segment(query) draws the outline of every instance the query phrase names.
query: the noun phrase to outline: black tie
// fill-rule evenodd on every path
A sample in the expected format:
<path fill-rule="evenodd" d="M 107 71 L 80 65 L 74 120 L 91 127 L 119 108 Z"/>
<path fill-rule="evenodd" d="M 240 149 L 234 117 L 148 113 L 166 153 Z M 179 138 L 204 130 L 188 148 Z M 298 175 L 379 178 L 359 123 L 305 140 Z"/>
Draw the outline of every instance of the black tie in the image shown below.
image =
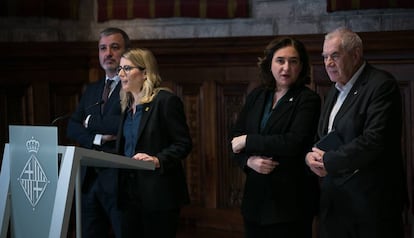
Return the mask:
<path fill-rule="evenodd" d="M 101 113 L 103 113 L 103 110 L 106 102 L 107 102 L 109 94 L 111 90 L 111 85 L 113 82 L 114 81 L 109 79 L 107 80 L 106 81 L 102 96 Z"/>

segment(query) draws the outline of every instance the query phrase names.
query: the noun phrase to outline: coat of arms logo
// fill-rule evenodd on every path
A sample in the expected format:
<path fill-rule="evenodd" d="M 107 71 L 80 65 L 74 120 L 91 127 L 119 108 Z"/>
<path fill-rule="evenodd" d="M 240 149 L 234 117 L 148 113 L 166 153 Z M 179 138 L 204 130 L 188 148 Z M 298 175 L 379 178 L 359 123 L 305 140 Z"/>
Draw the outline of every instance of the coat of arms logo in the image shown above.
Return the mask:
<path fill-rule="evenodd" d="M 34 210 L 36 206 L 40 200 L 47 186 L 50 182 L 47 177 L 43 169 L 36 156 L 40 148 L 40 142 L 36 140 L 32 137 L 30 140 L 26 141 L 26 148 L 29 154 L 29 157 L 20 175 L 17 179 L 27 198 Z"/>

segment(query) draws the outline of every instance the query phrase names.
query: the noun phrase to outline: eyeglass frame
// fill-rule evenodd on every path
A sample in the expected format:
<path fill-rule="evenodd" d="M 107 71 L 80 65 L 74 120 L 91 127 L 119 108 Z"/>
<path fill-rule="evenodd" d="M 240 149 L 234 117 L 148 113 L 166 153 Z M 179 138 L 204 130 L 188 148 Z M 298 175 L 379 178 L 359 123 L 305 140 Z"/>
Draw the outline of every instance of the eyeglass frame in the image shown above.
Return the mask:
<path fill-rule="evenodd" d="M 134 68 L 136 68 L 142 71 L 146 69 L 144 67 L 136 66 L 124 65 L 126 66 L 120 66 L 116 68 L 116 71 L 118 75 L 122 69 L 123 70 L 125 74 L 129 74 L 130 71 Z"/>

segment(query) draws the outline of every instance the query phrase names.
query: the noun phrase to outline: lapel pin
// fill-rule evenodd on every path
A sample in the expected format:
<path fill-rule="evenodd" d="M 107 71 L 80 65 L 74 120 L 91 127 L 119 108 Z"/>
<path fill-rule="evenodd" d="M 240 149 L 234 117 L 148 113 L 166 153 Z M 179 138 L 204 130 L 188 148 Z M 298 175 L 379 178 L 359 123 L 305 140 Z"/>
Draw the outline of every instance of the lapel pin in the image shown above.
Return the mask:
<path fill-rule="evenodd" d="M 292 102 L 293 101 L 293 97 L 289 99 L 289 102 Z"/>
<path fill-rule="evenodd" d="M 145 110 L 146 112 L 149 111 L 149 107 L 146 107 Z"/>
<path fill-rule="evenodd" d="M 354 91 L 354 95 L 357 95 L 358 93 L 358 91 Z"/>

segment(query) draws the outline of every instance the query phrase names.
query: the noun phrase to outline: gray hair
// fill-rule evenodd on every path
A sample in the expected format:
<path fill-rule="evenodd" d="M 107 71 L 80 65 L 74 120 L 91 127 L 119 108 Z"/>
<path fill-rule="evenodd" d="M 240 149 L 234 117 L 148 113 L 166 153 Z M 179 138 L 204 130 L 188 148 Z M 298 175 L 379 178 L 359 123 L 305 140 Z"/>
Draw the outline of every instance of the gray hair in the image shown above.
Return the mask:
<path fill-rule="evenodd" d="M 349 51 L 356 49 L 358 49 L 361 53 L 362 56 L 363 48 L 363 44 L 361 39 L 358 34 L 357 34 L 348 28 L 344 27 L 340 27 L 330 32 L 325 35 L 325 40 L 329 40 L 335 37 L 339 37 L 341 40 L 341 45 L 344 50 Z"/>

